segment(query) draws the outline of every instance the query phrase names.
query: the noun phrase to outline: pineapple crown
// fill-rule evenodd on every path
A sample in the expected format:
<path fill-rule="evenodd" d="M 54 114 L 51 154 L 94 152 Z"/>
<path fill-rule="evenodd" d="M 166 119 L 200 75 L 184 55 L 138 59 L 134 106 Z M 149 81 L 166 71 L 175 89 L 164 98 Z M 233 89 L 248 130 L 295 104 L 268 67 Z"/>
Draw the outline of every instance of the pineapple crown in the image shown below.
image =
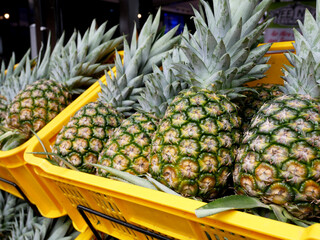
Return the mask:
<path fill-rule="evenodd" d="M 153 15 L 150 15 L 144 24 L 137 38 L 137 30 L 135 24 L 130 45 L 130 47 L 125 38 L 123 42 L 124 50 L 123 59 L 121 59 L 120 55 L 116 52 L 115 62 L 116 74 L 110 69 L 109 74 L 105 73 L 107 85 L 100 83 L 102 91 L 99 95 L 100 100 L 116 108 L 126 116 L 132 115 L 134 105 L 139 100 L 137 100 L 144 87 L 143 76 L 151 72 L 153 68 L 153 64 L 157 66 L 161 64 L 161 61 L 166 55 L 180 39 L 180 36 L 175 36 L 178 26 L 172 29 L 165 34 L 157 34 L 159 26 L 161 9 L 159 9 L 153 21 Z"/>
<path fill-rule="evenodd" d="M 20 209 L 24 209 L 28 207 L 28 204 L 23 200 L 17 197 L 2 190 L 0 190 L 0 219 L 0 233 L 5 234 L 11 230 L 14 223 L 15 218 Z"/>
<path fill-rule="evenodd" d="M 116 48 L 120 47 L 123 40 L 123 36 L 112 39 L 117 27 L 118 26 L 114 26 L 105 33 L 107 21 L 97 28 L 95 19 L 92 24 L 82 37 L 80 33 L 75 31 L 65 46 L 61 48 L 59 52 L 54 51 L 53 53 L 51 65 L 50 78 L 60 82 L 73 94 L 81 94 L 89 86 L 97 80 L 96 77 L 103 74 L 108 65 L 104 63 L 113 55 Z"/>
<path fill-rule="evenodd" d="M 10 77 L 19 75 L 23 69 L 25 65 L 25 63 L 30 53 L 30 50 L 28 50 L 19 62 L 19 64 L 16 64 L 16 60 L 14 51 L 10 59 L 7 68 L 4 61 L 1 62 L 0 77 L 0 86 L 6 83 Z"/>
<path fill-rule="evenodd" d="M 35 240 L 54 239 L 74 239 L 80 234 L 72 227 L 72 222 L 68 216 L 64 216 L 56 219 L 52 219 L 39 216 L 36 216 L 30 206 L 26 208 L 20 210 L 16 216 L 8 239 L 13 240 L 18 240 L 31 239 Z"/>
<path fill-rule="evenodd" d="M 173 68 L 175 63 L 188 60 L 184 58 L 183 52 L 178 48 L 174 48 L 172 52 L 165 57 L 162 61 L 162 71 L 158 66 L 154 65 L 152 73 L 145 76 L 144 83 L 145 81 L 145 86 L 144 90 L 141 94 L 138 99 L 139 104 L 135 107 L 139 111 L 155 114 L 159 119 L 163 117 L 168 106 L 174 97 L 182 90 L 188 88 L 187 84 L 178 76 L 178 72 Z"/>
<path fill-rule="evenodd" d="M 314 58 L 313 54 L 310 51 L 307 56 L 302 57 L 297 54 L 291 52 L 284 54 L 292 66 L 287 65 L 282 69 L 284 74 L 283 78 L 284 80 L 284 86 L 279 88 L 286 94 L 297 94 L 306 95 L 310 96 L 314 98 L 320 98 L 320 88 L 318 83 L 320 79 L 319 80 L 320 74 L 320 64 Z"/>
<path fill-rule="evenodd" d="M 316 9 L 316 15 L 315 19 L 308 9 L 305 10 L 304 20 L 304 24 L 299 20 L 298 19 L 298 24 L 301 31 L 301 33 L 295 29 L 293 29 L 294 33 L 295 43 L 293 44 L 295 48 L 297 54 L 301 56 L 307 56 L 310 50 L 316 62 L 320 62 L 320 40 L 319 42 L 320 34 L 320 21 L 319 17 L 320 13 L 320 4 L 319 0 L 317 0 Z"/>
<path fill-rule="evenodd" d="M 15 54 L 13 53 L 9 61 L 7 68 L 6 67 L 4 62 L 3 60 L 1 64 L 0 75 L 0 95 L 6 98 L 2 101 L 4 101 L 8 102 L 12 100 L 12 95 L 14 95 L 17 88 L 14 88 L 14 87 L 13 83 L 17 82 L 17 80 L 19 76 L 24 70 L 25 66 L 30 63 L 29 59 L 30 50 L 28 50 L 24 56 L 22 58 L 19 63 L 20 64 L 16 64 Z M 18 91 L 20 90 L 19 88 Z"/>
<path fill-rule="evenodd" d="M 282 69 L 283 73 L 284 85 L 281 89 L 285 94 L 298 94 L 307 95 L 316 98 L 320 98 L 320 89 L 319 85 L 320 81 L 320 43 L 319 39 L 320 35 L 320 21 L 319 17 L 320 11 L 320 1 L 317 0 L 316 11 L 316 18 L 314 18 L 307 8 L 306 10 L 303 24 L 299 19 L 298 22 L 301 32 L 301 33 L 293 28 L 295 43 L 293 43 L 297 54 L 290 52 L 284 54 L 292 66 L 286 65 Z"/>
<path fill-rule="evenodd" d="M 194 34 L 190 34 L 188 38 L 183 38 L 183 50 L 189 61 L 189 65 L 179 64 L 176 65 L 184 79 L 193 87 L 205 88 L 225 94 L 232 98 L 239 96 L 238 92 L 248 89 L 241 86 L 245 83 L 264 77 L 264 72 L 271 66 L 265 63 L 269 60 L 264 56 L 272 44 L 266 44 L 256 47 L 257 40 L 269 24 L 271 23 L 272 19 L 259 23 L 269 5 L 271 4 L 272 0 L 264 0 L 258 4 L 259 1 L 241 1 L 238 9 L 230 4 L 230 0 L 221 0 L 213 1 L 213 11 L 207 2 L 200 0 L 200 11 L 193 9 L 194 13 L 194 22 L 196 30 Z"/>
<path fill-rule="evenodd" d="M 3 81 L 3 85 L 0 88 L 0 94 L 6 97 L 7 101 L 10 102 L 13 100 L 16 95 L 28 85 L 40 79 L 49 77 L 50 65 L 51 56 L 50 58 L 51 50 L 50 45 L 48 40 L 47 46 L 42 45 L 39 52 L 37 59 L 31 60 L 29 55 L 31 51 L 27 51 L 27 52 L 14 70 L 14 72 L 10 71 L 11 67 L 9 65 L 6 76 L 6 81 Z M 60 45 L 57 45 L 54 49 L 57 53 L 60 48 L 61 49 Z"/>

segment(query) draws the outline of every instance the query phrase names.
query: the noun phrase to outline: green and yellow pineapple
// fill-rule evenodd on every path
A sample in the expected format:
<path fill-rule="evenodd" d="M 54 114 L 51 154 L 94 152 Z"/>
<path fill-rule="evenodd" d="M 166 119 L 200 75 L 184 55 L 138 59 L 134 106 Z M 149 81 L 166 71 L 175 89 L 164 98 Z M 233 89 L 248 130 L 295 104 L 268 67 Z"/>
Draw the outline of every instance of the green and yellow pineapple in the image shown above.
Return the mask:
<path fill-rule="evenodd" d="M 115 63 L 116 73 L 110 71 L 110 75 L 106 73 L 106 77 L 107 85 L 100 83 L 101 87 L 101 92 L 98 101 L 90 103 L 82 107 L 75 115 L 65 127 L 61 130 L 53 147 L 53 152 L 64 158 L 68 161 L 75 167 L 82 171 L 94 173 L 96 169 L 86 163 L 97 163 L 99 154 L 116 127 L 118 127 L 124 118 L 131 115 L 134 111 L 134 106 L 144 86 L 143 77 L 152 71 L 152 65 L 160 65 L 162 59 L 179 39 L 179 36 L 175 36 L 177 27 L 162 35 L 157 34 L 159 28 L 160 18 L 160 8 L 154 19 L 151 14 L 140 31 L 138 39 L 136 27 L 134 30 L 130 46 L 125 39 L 124 44 L 123 63 L 120 54 L 116 53 Z M 103 113 L 98 111 L 99 109 L 103 109 Z"/>
<path fill-rule="evenodd" d="M 114 53 L 115 48 L 119 46 L 122 42 L 123 37 L 112 38 L 116 28 L 116 26 L 105 32 L 106 24 L 105 22 L 98 29 L 94 20 L 93 22 L 82 38 L 79 33 L 75 32 L 65 46 L 60 40 L 47 61 L 47 65 L 39 64 L 24 74 L 19 75 L 19 82 L 27 82 L 30 76 L 38 80 L 28 85 L 14 97 L 10 104 L 5 123 L 8 128 L 18 130 L 24 135 L 26 140 L 32 136 L 32 131 L 38 131 L 43 127 L 66 107 L 70 104 L 73 99 L 84 91 L 102 75 L 107 67 L 105 63 L 108 57 Z"/>
<path fill-rule="evenodd" d="M 248 130 L 245 135 L 237 156 L 235 170 L 233 176 L 236 193 L 260 198 L 263 202 L 270 204 L 277 204 L 285 208 L 292 214 L 300 219 L 319 217 L 320 210 L 319 206 L 320 196 L 320 153 L 319 149 L 320 145 L 320 105 L 319 101 L 320 93 L 319 80 L 320 76 L 319 41 L 318 36 L 320 24 L 319 15 L 320 2 L 317 0 L 317 9 L 316 20 L 306 9 L 304 24 L 299 23 L 302 34 L 294 29 L 296 54 L 292 53 L 285 53 L 292 66 L 284 66 L 284 87 L 280 87 L 284 94 L 264 104 L 252 120 Z"/>
<path fill-rule="evenodd" d="M 178 73 L 174 68 L 175 63 L 181 62 L 181 53 L 176 47 L 172 53 L 162 60 L 162 70 L 158 67 L 154 65 L 153 73 L 146 75 L 145 84 L 145 88 L 138 100 L 139 104 L 136 108 L 137 112 L 133 114 L 122 122 L 120 126 L 116 128 L 113 135 L 108 141 L 102 152 L 100 153 L 98 163 L 110 167 L 123 171 L 126 171 L 136 175 L 141 175 L 149 172 L 149 162 L 148 157 L 150 153 L 150 148 L 153 135 L 158 127 L 159 121 L 163 116 L 167 107 L 171 101 L 181 90 L 186 88 L 187 84 L 182 81 L 177 75 Z M 98 172 L 100 176 L 106 176 L 109 174 L 99 168 Z"/>
<path fill-rule="evenodd" d="M 254 47 L 258 38 L 271 21 L 259 22 L 271 1 L 242 1 L 238 3 L 238 8 L 231 8 L 229 0 L 213 0 L 213 10 L 209 4 L 201 0 L 201 6 L 203 14 L 194 9 L 195 33 L 184 39 L 184 45 L 183 50 L 189 61 L 189 64 L 180 64 L 176 67 L 184 79 L 192 88 L 182 91 L 170 104 L 153 139 L 150 161 L 150 171 L 154 178 L 167 185 L 184 196 L 201 198 L 203 200 L 209 200 L 217 197 L 227 189 L 233 167 L 237 147 L 240 141 L 240 128 L 241 124 L 236 105 L 232 103 L 230 99 L 239 96 L 238 92 L 245 89 L 241 86 L 248 81 L 262 77 L 264 72 L 269 68 L 264 57 L 271 44 Z M 238 9 L 233 13 L 231 9 Z"/>

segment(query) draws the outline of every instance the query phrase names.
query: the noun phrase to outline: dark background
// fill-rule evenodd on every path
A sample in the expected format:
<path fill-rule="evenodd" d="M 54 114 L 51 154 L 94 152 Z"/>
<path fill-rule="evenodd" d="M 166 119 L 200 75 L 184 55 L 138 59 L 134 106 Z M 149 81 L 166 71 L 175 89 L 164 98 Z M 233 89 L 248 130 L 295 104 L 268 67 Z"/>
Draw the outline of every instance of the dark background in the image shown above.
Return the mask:
<path fill-rule="evenodd" d="M 191 19 L 192 10 L 190 4 L 197 5 L 199 1 L 163 0 L 71 0 L 2 0 L 0 3 L 0 61 L 3 60 L 7 63 L 14 51 L 17 61 L 32 47 L 36 52 L 40 49 L 41 43 L 46 43 L 49 31 L 51 34 L 51 44 L 54 44 L 64 31 L 67 39 L 71 36 L 75 29 L 79 31 L 83 34 L 90 25 L 94 18 L 99 25 L 108 20 L 107 28 L 118 25 L 116 36 L 125 34 L 129 39 L 135 22 L 139 31 L 139 29 L 150 13 L 155 14 L 158 8 L 162 8 L 161 24 L 166 25 L 168 30 L 180 23 L 182 28 L 185 23 L 192 28 Z M 35 40 L 32 45 L 30 38 L 31 36 L 30 30 L 33 25 Z M 3 18 L 5 13 L 9 13 L 10 17 L 7 19 Z M 137 16 L 139 12 L 143 16 L 139 19 Z"/>
<path fill-rule="evenodd" d="M 89 0 L 0 0 L 0 61 L 4 60 L 6 64 L 14 51 L 18 62 L 28 49 L 32 50 L 32 57 L 36 56 L 42 43 L 47 43 L 49 31 L 52 36 L 50 40 L 52 45 L 57 41 L 64 31 L 67 40 L 76 28 L 82 35 L 89 26 L 94 18 L 99 25 L 108 20 L 107 28 L 117 25 L 119 26 L 115 36 L 125 34 L 130 40 L 134 23 L 136 23 L 138 31 L 150 13 L 155 14 L 160 6 L 162 10 L 161 23 L 168 30 L 179 24 L 181 32 L 185 23 L 191 32 L 193 29 L 193 25 L 191 17 L 193 13 L 191 5 L 197 8 L 200 0 Z M 287 0 L 274 0 L 274 5 L 280 2 L 285 2 L 290 5 Z M 291 1 L 291 3 L 304 2 L 313 2 L 309 0 L 302 1 Z M 4 18 L 5 12 L 11 16 L 8 19 Z M 139 12 L 143 16 L 139 19 L 137 16 Z M 212 4 L 212 0 L 207 1 Z"/>

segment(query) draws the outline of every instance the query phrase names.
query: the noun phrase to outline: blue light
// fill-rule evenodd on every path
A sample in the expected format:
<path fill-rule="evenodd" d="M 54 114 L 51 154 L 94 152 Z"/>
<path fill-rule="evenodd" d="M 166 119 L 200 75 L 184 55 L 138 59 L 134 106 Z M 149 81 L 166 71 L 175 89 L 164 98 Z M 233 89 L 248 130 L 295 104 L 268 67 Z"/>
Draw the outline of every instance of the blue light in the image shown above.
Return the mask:
<path fill-rule="evenodd" d="M 181 15 L 176 14 L 172 13 L 164 13 L 164 24 L 166 27 L 165 33 L 171 30 L 173 28 L 179 24 L 179 28 L 177 32 L 177 34 L 179 34 L 183 31 L 183 27 L 185 23 L 184 21 L 184 17 Z"/>

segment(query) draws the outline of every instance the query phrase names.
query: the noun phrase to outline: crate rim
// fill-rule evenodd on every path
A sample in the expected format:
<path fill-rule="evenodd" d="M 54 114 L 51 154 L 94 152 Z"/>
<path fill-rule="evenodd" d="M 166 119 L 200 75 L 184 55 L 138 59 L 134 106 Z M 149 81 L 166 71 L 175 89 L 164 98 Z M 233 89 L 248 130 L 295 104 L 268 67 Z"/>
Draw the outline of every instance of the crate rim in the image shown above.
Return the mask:
<path fill-rule="evenodd" d="M 275 42 L 271 43 L 271 46 L 268 51 L 267 54 L 278 53 L 283 53 L 292 50 L 294 50 L 294 45 L 293 45 L 295 41 L 285 41 L 283 42 Z M 267 44 L 265 43 L 264 43 L 260 45 Z"/>
<path fill-rule="evenodd" d="M 60 178 L 59 173 L 64 179 L 77 183 L 73 186 L 85 186 L 98 188 L 97 192 L 101 194 L 110 194 L 115 195 L 119 198 L 133 202 L 138 199 L 151 208 L 155 204 L 165 211 L 172 211 L 175 215 L 185 217 L 186 215 L 191 219 L 203 224 L 213 223 L 221 227 L 225 230 L 225 225 L 232 229 L 236 228 L 241 229 L 240 234 L 245 228 L 249 234 L 252 230 L 256 234 L 261 234 L 264 236 L 269 236 L 287 239 L 288 235 L 297 237 L 301 240 L 306 231 L 311 233 L 314 228 L 319 234 L 320 226 L 320 222 L 305 228 L 292 224 L 286 223 L 271 219 L 235 210 L 231 210 L 202 218 L 196 216 L 194 211 L 207 203 L 150 189 L 119 181 L 69 169 L 53 165 L 44 159 L 33 155 L 25 155 L 26 160 L 29 164 L 38 166 L 41 169 L 35 169 L 38 175 L 44 174 L 47 177 L 55 180 Z M 32 150 L 37 143 L 33 142 L 27 149 L 26 153 Z M 244 221 L 252 222 L 251 226 L 243 225 Z M 157 201 L 157 199 L 164 200 L 166 201 Z M 264 227 L 261 227 L 262 220 Z M 122 189 L 126 189 L 125 193 Z"/>

